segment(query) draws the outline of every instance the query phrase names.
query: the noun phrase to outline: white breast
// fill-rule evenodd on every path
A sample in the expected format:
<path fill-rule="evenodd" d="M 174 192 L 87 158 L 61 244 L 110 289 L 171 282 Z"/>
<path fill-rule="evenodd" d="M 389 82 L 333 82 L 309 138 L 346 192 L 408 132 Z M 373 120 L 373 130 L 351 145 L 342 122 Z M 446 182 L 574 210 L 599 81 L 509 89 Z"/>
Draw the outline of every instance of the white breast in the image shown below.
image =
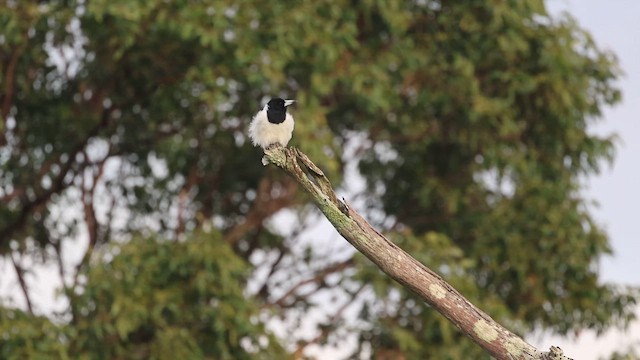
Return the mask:
<path fill-rule="evenodd" d="M 259 146 L 265 148 L 272 144 L 279 144 L 282 146 L 286 146 L 291 139 L 294 126 L 294 119 L 288 112 L 286 115 L 285 121 L 279 124 L 270 123 L 267 118 L 265 108 L 256 114 L 251 123 L 249 129 L 249 135 L 254 146 Z"/>

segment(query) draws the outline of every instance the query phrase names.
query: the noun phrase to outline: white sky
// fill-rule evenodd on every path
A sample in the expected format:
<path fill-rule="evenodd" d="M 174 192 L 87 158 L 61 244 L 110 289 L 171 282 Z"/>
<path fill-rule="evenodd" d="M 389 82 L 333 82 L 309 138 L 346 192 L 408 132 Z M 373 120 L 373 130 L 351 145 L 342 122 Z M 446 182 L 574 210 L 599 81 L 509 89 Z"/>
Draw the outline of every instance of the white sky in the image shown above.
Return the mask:
<path fill-rule="evenodd" d="M 619 58 L 620 64 L 625 74 L 620 83 L 623 93 L 623 103 L 612 109 L 607 109 L 604 114 L 604 121 L 596 128 L 597 132 L 604 134 L 617 133 L 621 140 L 619 144 L 613 168 L 605 168 L 602 174 L 592 180 L 589 195 L 600 203 L 600 208 L 595 211 L 596 216 L 605 226 L 611 238 L 615 253 L 613 258 L 606 259 L 603 263 L 603 279 L 640 285 L 640 267 L 637 262 L 640 251 L 640 242 L 636 241 L 638 214 L 634 206 L 640 203 L 640 162 L 640 125 L 637 120 L 640 109 L 640 36 L 640 0 L 612 0 L 608 1 L 586 0 L 563 1 L 550 1 L 552 10 L 564 9 L 578 19 L 579 23 L 591 33 L 600 47 L 614 52 Z"/>

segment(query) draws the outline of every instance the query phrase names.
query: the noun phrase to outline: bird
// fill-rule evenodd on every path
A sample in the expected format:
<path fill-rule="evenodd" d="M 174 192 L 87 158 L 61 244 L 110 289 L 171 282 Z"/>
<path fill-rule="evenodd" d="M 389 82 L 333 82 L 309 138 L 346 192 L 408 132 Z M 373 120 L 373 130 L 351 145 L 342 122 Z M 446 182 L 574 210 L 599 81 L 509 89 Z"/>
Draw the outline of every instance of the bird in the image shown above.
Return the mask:
<path fill-rule="evenodd" d="M 284 100 L 281 98 L 272 98 L 253 118 L 249 127 L 249 136 L 254 146 L 259 146 L 264 150 L 278 145 L 284 147 L 287 145 L 291 138 L 294 127 L 294 119 L 292 115 L 287 112 L 287 107 L 293 104 L 296 100 Z"/>

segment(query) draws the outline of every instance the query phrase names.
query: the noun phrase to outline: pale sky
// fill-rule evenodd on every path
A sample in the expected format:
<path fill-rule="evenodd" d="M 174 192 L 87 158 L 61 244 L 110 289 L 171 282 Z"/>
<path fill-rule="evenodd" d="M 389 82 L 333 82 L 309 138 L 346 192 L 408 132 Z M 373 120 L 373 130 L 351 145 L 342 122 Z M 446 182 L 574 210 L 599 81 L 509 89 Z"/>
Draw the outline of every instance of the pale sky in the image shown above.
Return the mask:
<path fill-rule="evenodd" d="M 620 64 L 625 74 L 620 83 L 623 93 L 623 101 L 621 105 L 605 111 L 604 120 L 596 128 L 596 132 L 606 134 L 617 133 L 621 140 L 618 147 L 613 168 L 606 167 L 601 175 L 591 180 L 589 195 L 600 203 L 600 208 L 595 211 L 596 216 L 608 231 L 615 251 L 614 257 L 604 260 L 602 268 L 604 279 L 640 285 L 640 267 L 638 263 L 640 252 L 640 242 L 636 241 L 638 214 L 634 205 L 640 204 L 640 162 L 640 125 L 637 120 L 640 109 L 640 36 L 640 0 L 614 0 L 608 1 L 586 0 L 550 0 L 550 8 L 555 11 L 562 9 L 567 11 L 577 18 L 578 22 L 591 33 L 600 47 L 614 52 L 619 58 Z"/>

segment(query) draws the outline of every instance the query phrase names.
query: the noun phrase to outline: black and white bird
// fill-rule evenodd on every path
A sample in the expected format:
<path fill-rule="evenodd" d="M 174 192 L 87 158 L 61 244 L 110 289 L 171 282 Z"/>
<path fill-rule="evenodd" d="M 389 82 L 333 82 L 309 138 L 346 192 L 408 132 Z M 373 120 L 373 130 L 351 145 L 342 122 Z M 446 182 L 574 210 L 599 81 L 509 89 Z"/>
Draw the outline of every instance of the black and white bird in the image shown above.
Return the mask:
<path fill-rule="evenodd" d="M 294 126 L 294 121 L 293 116 L 287 112 L 287 107 L 294 103 L 296 100 L 284 100 L 280 98 L 272 98 L 264 107 L 264 108 L 255 115 L 249 127 L 249 136 L 254 146 L 259 146 L 264 149 L 279 145 L 286 146 L 291 139 Z"/>

